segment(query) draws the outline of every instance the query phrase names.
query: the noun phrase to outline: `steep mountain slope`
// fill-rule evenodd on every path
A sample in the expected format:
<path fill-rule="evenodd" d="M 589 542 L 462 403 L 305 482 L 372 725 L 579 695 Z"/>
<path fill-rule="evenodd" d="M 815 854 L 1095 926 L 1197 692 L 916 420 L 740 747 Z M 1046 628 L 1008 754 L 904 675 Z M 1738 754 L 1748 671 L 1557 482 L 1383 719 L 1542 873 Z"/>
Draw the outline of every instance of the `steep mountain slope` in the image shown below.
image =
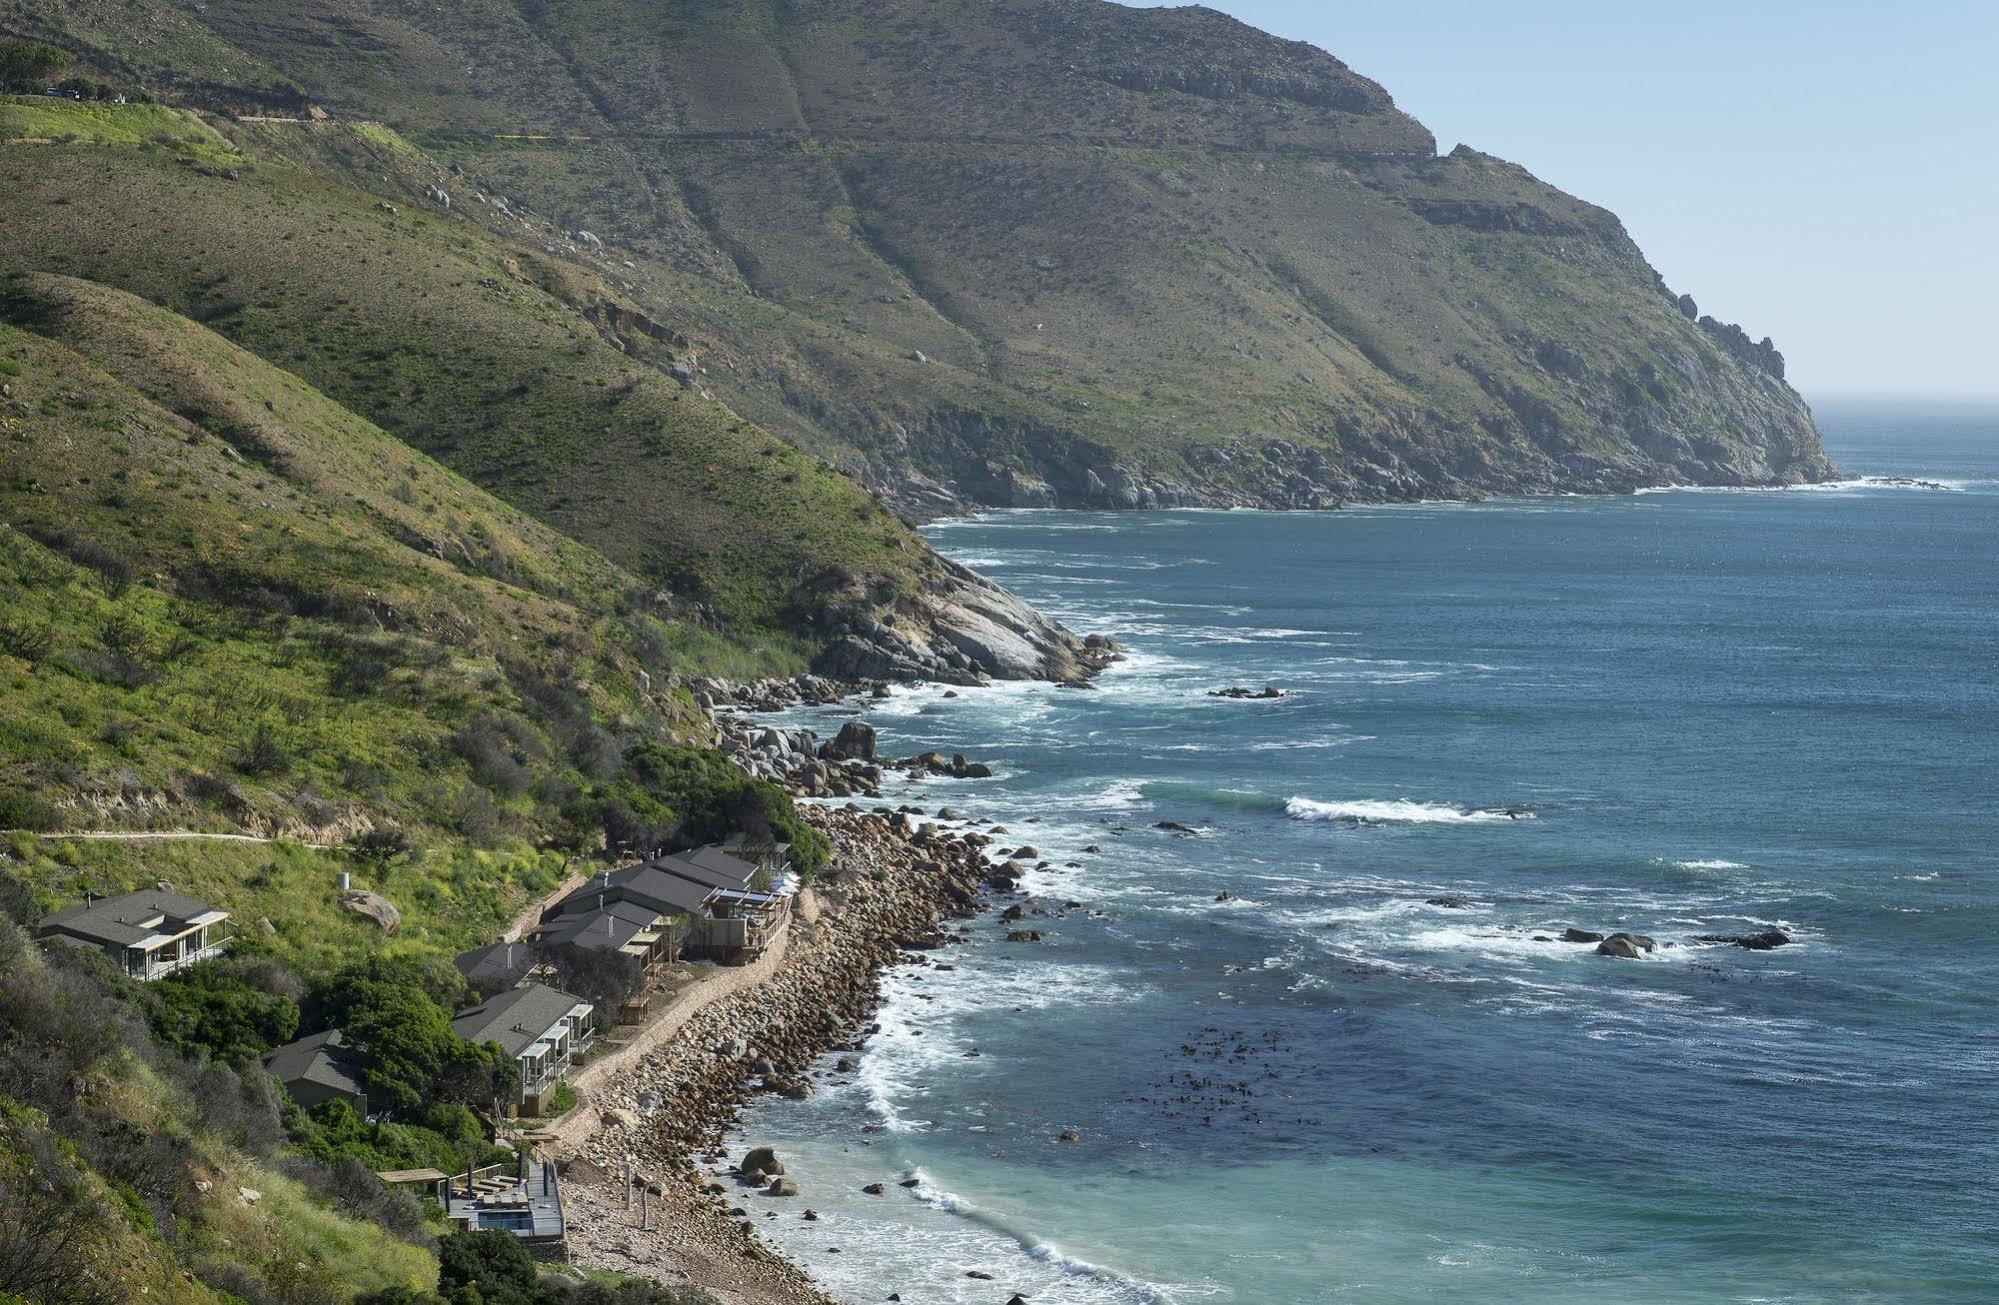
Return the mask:
<path fill-rule="evenodd" d="M 850 674 L 1076 676 L 1087 661 L 1080 643 L 990 586 L 946 562 L 848 480 L 742 419 L 704 391 L 699 352 L 605 277 L 441 214 L 401 211 L 395 204 L 283 164 L 263 163 L 192 119 L 181 133 L 134 139 L 79 123 L 71 141 L 6 132 L 17 142 L 0 148 L 0 184 L 7 186 L 9 239 L 0 268 L 73 271 L 173 308 L 302 378 L 326 396 L 647 580 L 684 625 L 725 631 L 769 668 L 797 668 L 818 655 L 827 669 Z M 16 114 L 41 122 L 108 110 L 0 103 L 0 132 Z M 383 150 L 409 150 L 388 132 L 357 133 Z"/>
<path fill-rule="evenodd" d="M 0 825 L 207 825 L 343 840 L 382 822 L 546 832 L 520 784 L 503 812 L 481 790 L 481 770 L 528 767 L 574 783 L 618 737 L 696 743 L 708 726 L 670 680 L 676 659 L 728 657 L 734 650 L 684 623 L 636 576 L 486 494 L 299 381 L 189 321 L 117 291 L 70 278 L 26 276 L 0 282 L 0 465 L 0 659 L 10 683 L 0 715 L 0 789 L 66 811 L 54 821 L 0 817 Z"/>
<path fill-rule="evenodd" d="M 1097 0 L 770 0 L 454 3 L 415 9 L 385 0 L 306 5 L 217 0 L 192 13 L 158 0 L 11 0 L 7 28 L 66 39 L 102 68 L 213 104 L 298 116 L 306 103 L 396 126 L 434 159 L 459 212 L 630 280 L 635 303 L 700 346 L 717 393 L 746 415 L 835 461 L 914 511 L 977 502 L 1325 504 L 1347 498 L 1628 487 L 1650 481 L 1782 483 L 1830 474 L 1805 406 L 1783 381 L 1781 357 L 1666 291 L 1614 217 L 1471 148 L 1436 157 L 1433 138 L 1378 87 L 1312 47 L 1268 37 L 1207 9 L 1129 10 Z"/>

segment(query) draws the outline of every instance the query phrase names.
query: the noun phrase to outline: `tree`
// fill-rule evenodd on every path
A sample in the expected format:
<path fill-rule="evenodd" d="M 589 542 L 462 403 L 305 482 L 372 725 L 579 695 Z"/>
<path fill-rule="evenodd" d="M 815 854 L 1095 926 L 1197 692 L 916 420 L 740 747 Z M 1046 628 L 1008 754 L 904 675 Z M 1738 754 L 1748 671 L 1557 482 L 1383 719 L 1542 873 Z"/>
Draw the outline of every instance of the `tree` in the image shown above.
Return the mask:
<path fill-rule="evenodd" d="M 618 777 L 594 790 L 579 819 L 601 823 L 612 842 L 641 847 L 673 843 L 685 845 L 719 841 L 738 831 L 791 844 L 794 864 L 806 876 L 823 866 L 831 847 L 820 833 L 798 819 L 791 797 L 776 785 L 748 778 L 718 751 L 671 747 L 647 741 L 628 750 Z"/>
<path fill-rule="evenodd" d="M 475 1287 L 485 1305 L 537 1305 L 541 1298 L 536 1264 L 519 1240 L 507 1232 L 488 1229 L 475 1231 L 458 1231 L 439 1243 L 439 1290 L 447 1296 L 465 1286 Z"/>
<path fill-rule="evenodd" d="M 228 961 L 212 961 L 172 975 L 147 989 L 153 1004 L 151 1019 L 157 1041 L 185 1054 L 205 1053 L 209 1058 L 228 1063 L 246 1062 L 292 1039 L 298 1028 L 299 1012 L 295 1003 L 281 994 L 261 990 L 249 983 L 243 966 Z"/>
<path fill-rule="evenodd" d="M 463 977 L 438 957 L 368 956 L 340 969 L 312 997 L 310 1005 L 320 1027 L 339 1027 L 368 1058 L 364 1075 L 372 1106 L 404 1116 L 435 1100 L 471 1104 L 510 1095 L 518 1074 L 516 1063 L 494 1044 L 474 1045 L 451 1029 L 450 1014 L 467 996 Z"/>
<path fill-rule="evenodd" d="M 22 40 L 0 40 L 0 91 L 33 93 L 43 90 L 54 77 L 72 61 L 73 56 L 65 50 L 42 43 Z"/>

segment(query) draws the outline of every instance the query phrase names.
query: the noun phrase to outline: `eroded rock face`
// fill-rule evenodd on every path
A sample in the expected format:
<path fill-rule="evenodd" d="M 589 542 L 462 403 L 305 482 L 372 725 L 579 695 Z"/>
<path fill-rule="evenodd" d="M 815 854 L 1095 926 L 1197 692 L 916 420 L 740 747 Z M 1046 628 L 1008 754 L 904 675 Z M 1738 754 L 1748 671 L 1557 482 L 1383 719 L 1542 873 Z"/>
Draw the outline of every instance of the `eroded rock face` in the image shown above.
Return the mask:
<path fill-rule="evenodd" d="M 934 681 L 972 685 L 988 679 L 1041 679 L 1081 684 L 1119 655 L 1115 643 L 1098 636 L 1086 640 L 1040 613 L 1019 598 L 964 567 L 946 561 L 942 578 L 924 595 L 891 614 L 852 616 L 832 610 L 826 616 L 845 632 L 817 658 L 814 668 L 819 675 L 849 681 Z"/>

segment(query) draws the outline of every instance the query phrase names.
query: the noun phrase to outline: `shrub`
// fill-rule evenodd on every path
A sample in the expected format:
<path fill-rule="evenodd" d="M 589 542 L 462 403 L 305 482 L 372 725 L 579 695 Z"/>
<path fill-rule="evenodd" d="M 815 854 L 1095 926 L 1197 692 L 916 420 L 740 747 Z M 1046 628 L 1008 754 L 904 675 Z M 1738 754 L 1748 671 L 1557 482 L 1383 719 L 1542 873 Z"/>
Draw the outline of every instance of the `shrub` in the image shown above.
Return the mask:
<path fill-rule="evenodd" d="M 539 1297 L 539 1275 L 534 1261 L 516 1237 L 499 1230 L 457 1231 L 440 1243 L 440 1290 L 448 1295 L 467 1285 L 475 1288 L 483 1305 L 535 1305 Z"/>
<path fill-rule="evenodd" d="M 410 1192 L 385 1187 L 367 1161 L 347 1154 L 324 1164 L 295 1158 L 281 1165 L 284 1172 L 349 1214 L 369 1220 L 404 1240 L 426 1245 L 431 1242 L 423 1204 Z"/>
<path fill-rule="evenodd" d="M 280 774 L 289 768 L 291 759 L 288 751 L 279 740 L 275 731 L 268 722 L 259 722 L 250 738 L 239 748 L 235 764 L 243 773 L 254 776 L 266 776 Z"/>
<path fill-rule="evenodd" d="M 397 826 L 382 825 L 371 828 L 356 839 L 352 846 L 353 854 L 360 860 L 378 865 L 384 865 L 407 856 L 412 851 L 412 843 L 407 833 Z"/>
<path fill-rule="evenodd" d="M 0 788 L 0 828 L 46 832 L 58 830 L 62 827 L 62 818 L 57 809 L 40 795 L 17 788 Z"/>
<path fill-rule="evenodd" d="M 137 570 L 130 561 L 112 549 L 63 529 L 47 540 L 50 547 L 66 555 L 76 562 L 98 573 L 107 593 L 114 599 L 123 597 Z"/>
<path fill-rule="evenodd" d="M 88 1305 L 115 1305 L 119 1298 L 102 1263 L 111 1250 L 111 1216 L 83 1173 L 54 1137 L 16 1108 L 9 1112 L 15 1117 L 0 1125 L 0 1296 Z"/>
<path fill-rule="evenodd" d="M 53 623 L 49 620 L 31 621 L 19 618 L 11 618 L 0 622 L 0 651 L 27 661 L 38 663 L 47 659 L 56 646 L 57 638 Z"/>
<path fill-rule="evenodd" d="M 511 1093 L 518 1071 L 516 1063 L 493 1044 L 474 1045 L 451 1029 L 450 1013 L 467 996 L 463 978 L 439 957 L 370 957 L 343 968 L 314 997 L 313 1006 L 326 1017 L 327 1024 L 342 1029 L 368 1060 L 364 1076 L 372 1107 L 408 1117 L 432 1102 L 482 1103 Z"/>
<path fill-rule="evenodd" d="M 294 1038 L 299 1022 L 299 1009 L 291 998 L 261 989 L 251 982 L 249 968 L 233 959 L 217 959 L 174 974 L 149 987 L 155 1038 L 163 1045 L 187 1055 L 206 1057 L 231 1064 L 249 1061 Z"/>
<path fill-rule="evenodd" d="M 746 777 L 723 755 L 713 750 L 670 747 L 647 741 L 635 745 L 626 754 L 620 775 L 608 785 L 599 785 L 570 812 L 577 824 L 600 824 L 611 842 L 637 848 L 674 843 L 684 845 L 720 841 L 736 831 L 791 844 L 795 866 L 807 877 L 822 867 L 831 850 L 824 836 L 798 819 L 791 797 L 776 785 Z"/>
<path fill-rule="evenodd" d="M 17 39 L 0 40 L 0 91 L 34 93 L 43 90 L 49 81 L 72 61 L 73 57 L 68 51 L 43 43 Z"/>

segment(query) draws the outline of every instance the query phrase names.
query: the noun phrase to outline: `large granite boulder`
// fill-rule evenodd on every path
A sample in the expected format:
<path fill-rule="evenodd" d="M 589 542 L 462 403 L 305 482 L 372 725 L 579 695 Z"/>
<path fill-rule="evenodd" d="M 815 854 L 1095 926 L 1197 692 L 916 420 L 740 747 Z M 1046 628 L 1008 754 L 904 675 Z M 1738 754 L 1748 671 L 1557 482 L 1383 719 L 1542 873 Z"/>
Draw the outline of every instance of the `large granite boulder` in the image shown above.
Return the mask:
<path fill-rule="evenodd" d="M 843 724 L 836 737 L 821 749 L 822 756 L 829 760 L 850 760 L 873 761 L 876 755 L 877 737 L 875 729 L 862 721 L 849 721 Z"/>
<path fill-rule="evenodd" d="M 365 919 L 374 924 L 385 933 L 392 933 L 398 928 L 400 921 L 400 912 L 389 900 L 374 892 L 363 890 L 350 890 L 340 894 L 339 903 L 342 908 Z"/>

